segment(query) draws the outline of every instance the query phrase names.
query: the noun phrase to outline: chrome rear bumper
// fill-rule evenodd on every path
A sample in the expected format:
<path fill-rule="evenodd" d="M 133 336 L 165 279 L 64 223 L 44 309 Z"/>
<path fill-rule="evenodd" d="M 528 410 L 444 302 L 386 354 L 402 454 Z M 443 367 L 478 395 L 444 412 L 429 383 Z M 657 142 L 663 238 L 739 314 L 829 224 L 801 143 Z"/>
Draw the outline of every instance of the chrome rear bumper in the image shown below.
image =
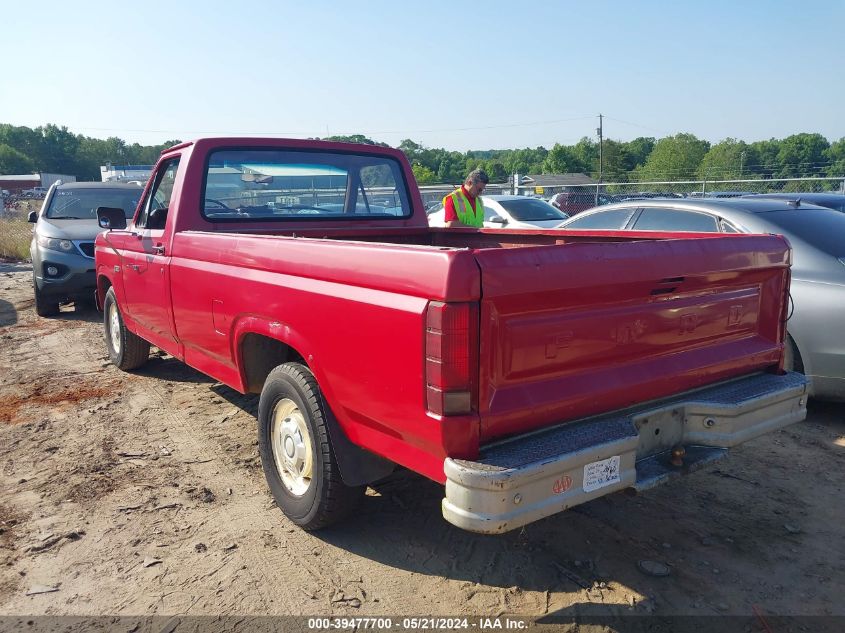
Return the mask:
<path fill-rule="evenodd" d="M 485 447 L 478 461 L 445 459 L 446 496 L 441 504 L 444 518 L 458 527 L 480 533 L 503 533 L 604 495 L 627 488 L 646 489 L 723 457 L 731 447 L 806 418 L 807 380 L 802 374 L 790 373 L 783 375 L 757 374 L 619 412 L 568 423 Z"/>

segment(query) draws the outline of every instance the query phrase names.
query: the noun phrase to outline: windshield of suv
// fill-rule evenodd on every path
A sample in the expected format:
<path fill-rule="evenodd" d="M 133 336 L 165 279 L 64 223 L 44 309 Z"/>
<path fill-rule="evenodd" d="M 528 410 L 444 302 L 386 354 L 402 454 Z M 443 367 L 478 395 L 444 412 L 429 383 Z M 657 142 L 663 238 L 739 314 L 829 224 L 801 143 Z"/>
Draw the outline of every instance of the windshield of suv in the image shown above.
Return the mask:
<path fill-rule="evenodd" d="M 324 220 L 409 217 L 412 211 L 400 164 L 391 158 L 376 155 L 294 150 L 259 149 L 255 150 L 222 150 L 213 152 L 209 157 L 203 206 L 203 216 L 210 221 L 283 221 L 298 220 L 319 221 Z"/>
<path fill-rule="evenodd" d="M 46 218 L 59 219 L 78 219 L 87 220 L 96 219 L 96 208 L 101 207 L 122 208 L 128 220 L 133 217 L 137 203 L 143 190 L 139 186 L 138 190 L 126 189 L 93 188 L 89 189 L 76 188 L 70 189 L 56 189 L 46 212 Z"/>
<path fill-rule="evenodd" d="M 523 200 L 500 200 L 496 201 L 517 221 L 546 221 L 555 220 L 562 221 L 568 219 L 569 216 L 544 201 L 527 197 Z"/>

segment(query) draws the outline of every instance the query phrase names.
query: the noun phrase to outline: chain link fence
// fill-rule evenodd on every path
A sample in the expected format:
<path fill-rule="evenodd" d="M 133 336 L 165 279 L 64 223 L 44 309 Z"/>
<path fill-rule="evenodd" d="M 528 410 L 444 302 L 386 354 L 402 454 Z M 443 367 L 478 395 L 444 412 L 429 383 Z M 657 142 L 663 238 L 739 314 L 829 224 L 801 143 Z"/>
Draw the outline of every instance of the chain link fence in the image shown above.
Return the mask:
<path fill-rule="evenodd" d="M 485 190 L 485 195 L 499 195 L 504 194 L 527 195 L 548 199 L 558 193 L 569 193 L 573 198 L 573 203 L 581 210 L 594 206 L 636 198 L 734 197 L 759 193 L 814 193 L 825 192 L 845 194 L 845 176 L 772 179 L 700 180 L 632 182 L 611 182 L 587 185 L 573 185 L 554 187 L 523 186 L 513 187 L 509 184 L 489 184 Z M 421 185 L 420 189 L 424 204 L 427 208 L 436 207 L 441 203 L 443 197 L 452 192 L 459 184 L 449 185 Z"/>
<path fill-rule="evenodd" d="M 725 198 L 762 193 L 819 193 L 824 192 L 845 194 L 845 176 L 841 177 L 821 177 L 769 179 L 714 180 L 661 181 L 649 182 L 609 182 L 598 184 L 569 186 L 543 189 L 541 197 L 547 198 L 556 193 L 565 193 L 582 198 L 584 202 L 603 204 L 638 198 L 679 198 L 696 197 Z M 537 187 L 517 186 L 520 195 L 539 195 Z"/>
<path fill-rule="evenodd" d="M 39 210 L 42 200 L 36 200 L 27 202 L 19 202 L 15 204 L 3 205 L 0 209 L 0 260 L 28 260 L 30 256 L 29 250 L 32 237 L 33 224 L 28 222 L 28 215 L 31 210 Z"/>

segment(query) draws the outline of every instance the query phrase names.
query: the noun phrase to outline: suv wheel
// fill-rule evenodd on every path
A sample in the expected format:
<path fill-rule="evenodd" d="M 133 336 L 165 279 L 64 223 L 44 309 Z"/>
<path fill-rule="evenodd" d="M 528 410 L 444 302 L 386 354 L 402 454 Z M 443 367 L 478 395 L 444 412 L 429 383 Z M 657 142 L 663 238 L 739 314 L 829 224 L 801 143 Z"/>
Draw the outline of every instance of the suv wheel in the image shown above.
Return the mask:
<path fill-rule="evenodd" d="M 39 290 L 33 274 L 33 282 L 35 302 L 35 309 L 38 316 L 44 317 L 53 316 L 59 313 L 59 301 L 45 297 L 44 293 Z"/>

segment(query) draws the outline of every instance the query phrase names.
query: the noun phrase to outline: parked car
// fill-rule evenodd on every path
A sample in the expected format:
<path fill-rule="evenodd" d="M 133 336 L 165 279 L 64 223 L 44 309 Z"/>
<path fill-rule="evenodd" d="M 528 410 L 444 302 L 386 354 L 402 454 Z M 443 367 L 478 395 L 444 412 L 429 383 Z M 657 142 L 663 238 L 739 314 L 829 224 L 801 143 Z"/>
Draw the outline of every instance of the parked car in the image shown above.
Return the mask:
<path fill-rule="evenodd" d="M 596 206 L 596 196 L 595 191 L 581 191 L 577 192 L 563 192 L 555 194 L 549 199 L 549 203 L 559 210 L 571 216 Z M 598 206 L 608 204 L 618 201 L 616 197 L 609 194 L 600 193 L 598 197 Z"/>
<path fill-rule="evenodd" d="M 93 304 L 96 285 L 94 269 L 94 239 L 101 230 L 97 222 L 96 209 L 101 206 L 123 209 L 128 217 L 132 216 L 142 191 L 138 186 L 121 184 L 94 182 L 79 182 L 52 185 L 39 213 L 30 211 L 29 221 L 35 224 L 30 250 L 33 268 L 33 281 L 36 313 L 41 316 L 58 314 L 60 304 L 69 301 L 84 301 Z"/>
<path fill-rule="evenodd" d="M 45 196 L 48 190 L 41 186 L 37 186 L 32 188 L 21 191 L 21 197 L 26 198 L 40 198 Z"/>
<path fill-rule="evenodd" d="M 703 198 L 733 198 L 746 196 L 755 194 L 751 191 L 738 191 L 708 191 L 704 193 Z"/>
<path fill-rule="evenodd" d="M 544 200 L 529 196 L 501 195 L 481 196 L 485 210 L 484 228 L 507 228 L 511 229 L 524 228 L 554 228 L 569 218 L 567 214 L 558 210 Z M 440 207 L 434 212 L 428 215 L 429 225 L 433 227 L 441 227 L 445 225 L 445 211 L 441 203 Z"/>
<path fill-rule="evenodd" d="M 752 236 L 634 239 L 544 231 L 487 231 L 429 228 L 410 164 L 401 150 L 356 144 L 272 138 L 216 138 L 184 143 L 163 152 L 130 224 L 121 211 L 99 209 L 100 224 L 109 230 L 96 238 L 97 299 L 104 308 L 105 343 L 111 362 L 127 372 L 146 363 L 151 344 L 243 393 L 258 393 L 258 448 L 269 489 L 286 516 L 305 529 L 319 529 L 351 513 L 369 483 L 385 478 L 398 464 L 445 485 L 443 517 L 463 529 L 500 534 L 619 489 L 647 489 L 725 455 L 727 448 L 806 417 L 805 376 L 782 372 L 782 324 L 789 280 L 789 244 L 780 236 Z M 395 192 L 400 214 L 382 214 L 366 203 L 386 188 Z M 215 182 L 238 183 L 225 201 L 214 197 Z M 732 318 L 738 305 L 739 327 L 724 329 L 723 318 Z M 322 198 L 344 200 L 338 208 L 316 207 Z M 365 186 L 362 174 L 379 173 L 379 185 Z"/>
<path fill-rule="evenodd" d="M 838 211 L 845 212 L 845 195 L 834 193 L 820 193 L 775 193 L 755 194 L 747 197 L 785 200 L 818 205 Z"/>
<path fill-rule="evenodd" d="M 562 224 L 563 229 L 593 230 L 599 229 L 673 232 L 709 232 L 783 234 L 793 247 L 792 285 L 791 294 L 794 303 L 794 312 L 789 319 L 786 346 L 787 367 L 804 373 L 811 378 L 811 393 L 820 398 L 845 400 L 845 313 L 841 308 L 845 303 L 845 215 L 820 206 L 759 196 L 705 200 L 629 202 L 592 210 Z"/>

